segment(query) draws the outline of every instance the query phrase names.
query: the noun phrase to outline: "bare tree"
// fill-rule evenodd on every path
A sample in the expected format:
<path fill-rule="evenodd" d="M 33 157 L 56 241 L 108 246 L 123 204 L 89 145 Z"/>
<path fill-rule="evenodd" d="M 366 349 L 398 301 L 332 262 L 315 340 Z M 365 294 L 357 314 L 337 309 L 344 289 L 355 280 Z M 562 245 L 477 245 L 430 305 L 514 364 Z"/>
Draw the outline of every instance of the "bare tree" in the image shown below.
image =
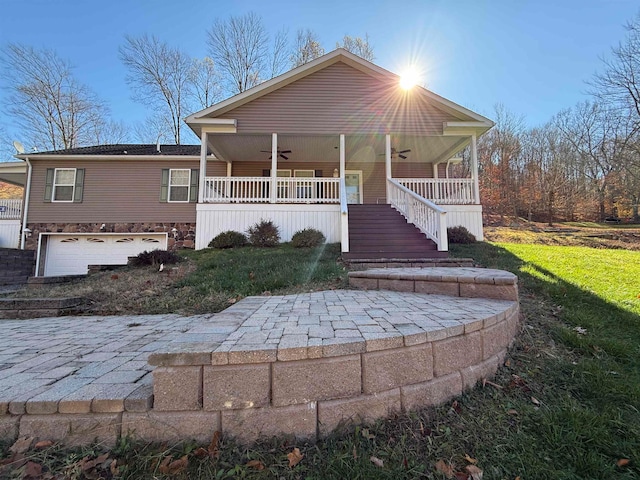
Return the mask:
<path fill-rule="evenodd" d="M 283 73 L 285 69 L 289 66 L 288 61 L 289 54 L 288 41 L 288 31 L 284 27 L 275 35 L 271 55 L 271 67 L 270 78 L 272 78 Z"/>
<path fill-rule="evenodd" d="M 125 44 L 118 48 L 121 60 L 128 70 L 127 81 L 132 87 L 135 101 L 155 107 L 158 114 L 162 115 L 165 119 L 175 143 L 180 145 L 181 141 L 182 118 L 189 110 L 188 103 L 191 85 L 192 61 L 190 57 L 180 50 L 172 47 L 153 36 L 144 35 L 140 37 L 125 36 Z"/>
<path fill-rule="evenodd" d="M 342 48 L 370 62 L 373 62 L 375 58 L 373 48 L 370 43 L 368 34 L 365 34 L 364 39 L 360 37 L 352 37 L 348 35 L 345 35 L 341 44 L 339 41 L 336 45 L 336 48 Z"/>
<path fill-rule="evenodd" d="M 42 150 L 78 147 L 91 141 L 96 130 L 108 116 L 108 109 L 92 90 L 82 84 L 73 76 L 71 64 L 57 55 L 53 50 L 44 49 L 38 50 L 32 47 L 18 44 L 8 44 L 2 53 L 2 62 L 5 69 L 5 83 L 9 91 L 9 110 L 32 144 Z"/>
<path fill-rule="evenodd" d="M 640 128 L 640 12 L 634 20 L 626 24 L 627 34 L 625 40 L 616 47 L 612 47 L 611 56 L 603 59 L 604 71 L 595 75 L 591 82 L 592 92 L 600 101 L 619 108 L 630 108 L 635 114 L 634 121 L 636 128 Z"/>
<path fill-rule="evenodd" d="M 214 61 L 209 57 L 206 57 L 201 60 L 195 59 L 192 64 L 190 81 L 192 85 L 191 93 L 198 108 L 204 109 L 210 106 L 221 98 L 221 81 L 220 76 L 214 65 Z"/>
<path fill-rule="evenodd" d="M 294 68 L 305 64 L 325 54 L 325 50 L 321 45 L 315 32 L 309 29 L 299 29 L 296 34 L 296 38 L 294 44 L 292 53 L 290 57 L 290 61 L 292 68 Z"/>
<path fill-rule="evenodd" d="M 93 139 L 91 143 L 98 145 L 130 143 L 130 134 L 129 127 L 122 121 L 119 122 L 111 120 L 104 120 L 106 121 L 99 122 L 92 131 Z"/>
<path fill-rule="evenodd" d="M 243 92 L 259 83 L 264 73 L 268 55 L 268 37 L 262 19 L 256 14 L 252 12 L 238 17 L 231 16 L 227 21 L 216 19 L 208 34 L 208 43 L 211 56 L 223 75 L 227 78 L 229 91 L 234 94 Z"/>

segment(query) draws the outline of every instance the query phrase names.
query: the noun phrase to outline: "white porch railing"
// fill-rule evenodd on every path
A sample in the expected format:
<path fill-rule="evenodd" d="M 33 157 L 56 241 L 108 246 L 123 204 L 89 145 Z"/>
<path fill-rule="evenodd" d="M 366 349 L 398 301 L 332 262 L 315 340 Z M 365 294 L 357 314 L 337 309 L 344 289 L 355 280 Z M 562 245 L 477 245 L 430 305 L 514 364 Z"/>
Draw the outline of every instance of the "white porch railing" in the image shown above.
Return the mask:
<path fill-rule="evenodd" d="M 387 183 L 389 195 L 389 203 L 401 213 L 411 223 L 417 226 L 426 236 L 434 241 L 437 245 L 438 251 L 447 251 L 448 247 L 446 213 L 443 209 L 404 186 L 396 179 L 387 179 Z"/>
<path fill-rule="evenodd" d="M 22 211 L 22 199 L 0 199 L 0 219 L 7 220 L 20 219 Z"/>
<path fill-rule="evenodd" d="M 475 204 L 474 179 L 466 178 L 435 179 L 431 178 L 393 178 L 399 183 L 420 196 L 437 204 L 456 205 L 464 205 Z"/>
<path fill-rule="evenodd" d="M 208 203 L 267 203 L 271 202 L 270 190 L 272 177 L 206 177 L 205 182 L 203 202 Z M 290 177 L 278 177 L 276 183 L 276 203 L 340 203 L 340 178 Z"/>

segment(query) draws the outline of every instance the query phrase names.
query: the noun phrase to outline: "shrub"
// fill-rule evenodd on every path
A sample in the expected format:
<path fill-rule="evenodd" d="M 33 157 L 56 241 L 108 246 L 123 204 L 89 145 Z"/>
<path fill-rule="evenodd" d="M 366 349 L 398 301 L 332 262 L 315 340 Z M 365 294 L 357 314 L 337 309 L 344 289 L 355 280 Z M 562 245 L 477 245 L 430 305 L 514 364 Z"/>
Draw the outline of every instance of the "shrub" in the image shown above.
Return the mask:
<path fill-rule="evenodd" d="M 261 220 L 260 222 L 250 227 L 248 231 L 250 243 L 254 246 L 261 247 L 274 247 L 278 245 L 280 241 L 280 236 L 278 227 L 271 221 Z"/>
<path fill-rule="evenodd" d="M 137 267 L 150 265 L 155 266 L 162 264 L 174 264 L 180 261 L 182 259 L 175 252 L 164 250 L 155 250 L 151 251 L 145 251 L 134 257 L 131 257 L 128 264 Z"/>
<path fill-rule="evenodd" d="M 294 234 L 291 241 L 292 246 L 296 248 L 315 247 L 325 243 L 326 239 L 323 233 L 315 229 L 311 228 L 307 228 L 299 231 Z"/>
<path fill-rule="evenodd" d="M 219 234 L 214 238 L 211 241 L 208 245 L 210 248 L 214 248 L 221 249 L 243 247 L 248 243 L 246 236 L 242 233 L 235 231 L 226 231 Z"/>
<path fill-rule="evenodd" d="M 454 244 L 468 244 L 475 243 L 476 239 L 474 235 L 470 232 L 463 226 L 456 226 L 447 228 L 448 242 Z"/>

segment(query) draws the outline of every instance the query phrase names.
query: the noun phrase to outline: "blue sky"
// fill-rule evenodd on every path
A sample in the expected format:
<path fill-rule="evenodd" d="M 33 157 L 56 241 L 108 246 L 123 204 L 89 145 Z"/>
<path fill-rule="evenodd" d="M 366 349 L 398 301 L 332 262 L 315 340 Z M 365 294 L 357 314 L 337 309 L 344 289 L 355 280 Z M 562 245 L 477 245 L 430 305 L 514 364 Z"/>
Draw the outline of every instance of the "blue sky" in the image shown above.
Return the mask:
<path fill-rule="evenodd" d="M 153 34 L 195 57 L 207 55 L 206 35 L 214 20 L 253 11 L 262 16 L 269 31 L 273 33 L 287 25 L 291 38 L 299 27 L 315 30 L 327 52 L 346 34 L 357 36 L 368 34 L 374 48 L 377 64 L 399 74 L 410 61 L 418 62 L 425 71 L 424 82 L 429 89 L 455 102 L 491 117 L 494 104 L 501 103 L 514 114 L 523 116 L 528 126 L 543 124 L 559 111 L 587 98 L 587 81 L 601 66 L 600 58 L 625 36 L 624 24 L 640 12 L 638 0 L 547 0 L 529 1 L 507 0 L 354 0 L 278 1 L 134 0 L 0 0 L 0 46 L 12 42 L 55 49 L 60 56 L 72 60 L 78 78 L 90 86 L 110 105 L 113 119 L 128 122 L 142 121 L 149 112 L 131 100 L 123 68 L 118 58 L 118 48 L 125 35 Z M 5 92 L 0 90 L 0 122 L 11 140 L 19 136 L 2 107 Z"/>

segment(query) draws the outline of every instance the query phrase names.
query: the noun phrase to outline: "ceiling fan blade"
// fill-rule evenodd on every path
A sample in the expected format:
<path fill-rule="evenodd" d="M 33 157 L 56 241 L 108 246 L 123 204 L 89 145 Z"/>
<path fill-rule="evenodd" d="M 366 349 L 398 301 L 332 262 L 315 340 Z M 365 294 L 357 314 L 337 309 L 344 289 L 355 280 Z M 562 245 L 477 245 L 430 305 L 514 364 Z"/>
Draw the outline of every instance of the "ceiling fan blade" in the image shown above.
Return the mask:
<path fill-rule="evenodd" d="M 288 157 L 282 154 L 280 154 L 280 158 L 281 157 L 286 160 L 288 160 Z"/>
<path fill-rule="evenodd" d="M 398 152 L 396 152 L 402 154 L 404 153 L 408 153 L 412 151 L 410 149 L 406 149 Z"/>
<path fill-rule="evenodd" d="M 399 153 L 399 157 L 403 159 L 407 159 L 407 156 L 400 154 Z"/>
<path fill-rule="evenodd" d="M 285 153 L 290 153 L 293 151 L 289 150 L 283 150 L 279 152 L 282 154 L 283 153 L 287 154 Z"/>
<path fill-rule="evenodd" d="M 270 150 L 266 151 L 265 150 L 261 150 L 260 152 L 265 153 L 271 153 L 271 151 Z"/>

